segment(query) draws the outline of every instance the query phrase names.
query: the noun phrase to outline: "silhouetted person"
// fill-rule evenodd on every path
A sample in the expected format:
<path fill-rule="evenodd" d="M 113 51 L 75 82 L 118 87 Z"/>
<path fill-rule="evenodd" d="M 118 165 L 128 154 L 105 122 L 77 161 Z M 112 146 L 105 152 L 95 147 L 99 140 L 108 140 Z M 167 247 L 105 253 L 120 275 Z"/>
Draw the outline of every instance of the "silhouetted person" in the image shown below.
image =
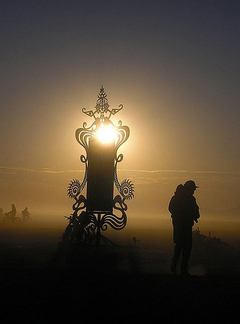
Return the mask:
<path fill-rule="evenodd" d="M 193 195 L 197 187 L 194 181 L 190 180 L 183 185 L 179 185 L 176 189 L 175 194 L 171 199 L 169 205 L 169 210 L 171 214 L 173 227 L 173 240 L 175 244 L 174 251 L 174 255 L 172 259 L 171 270 L 175 274 L 178 261 L 182 253 L 181 268 L 181 275 L 189 275 L 188 270 L 188 262 L 190 257 L 192 246 L 192 227 L 195 221 L 197 222 L 200 216 L 199 212 L 199 208 Z"/>
<path fill-rule="evenodd" d="M 8 218 L 6 219 L 10 219 L 13 223 L 15 220 L 16 212 L 16 208 L 14 204 L 12 204 L 12 208 L 11 211 L 10 211 L 6 213 L 5 212 L 5 216 Z"/>
<path fill-rule="evenodd" d="M 27 219 L 30 215 L 29 211 L 28 213 L 28 209 L 26 206 L 25 208 L 22 212 L 23 220 Z"/>
<path fill-rule="evenodd" d="M 15 220 L 16 212 L 16 208 L 14 204 L 12 204 L 12 210 L 8 213 L 10 213 L 10 218 L 13 223 Z"/>
<path fill-rule="evenodd" d="M 3 211 L 2 207 L 1 209 L 0 207 L 0 217 L 3 217 L 4 216 Z"/>
<path fill-rule="evenodd" d="M 133 237 L 133 243 L 134 241 L 133 245 L 134 243 L 134 248 L 135 248 L 139 247 L 140 243 L 140 239 L 139 241 L 136 237 Z"/>

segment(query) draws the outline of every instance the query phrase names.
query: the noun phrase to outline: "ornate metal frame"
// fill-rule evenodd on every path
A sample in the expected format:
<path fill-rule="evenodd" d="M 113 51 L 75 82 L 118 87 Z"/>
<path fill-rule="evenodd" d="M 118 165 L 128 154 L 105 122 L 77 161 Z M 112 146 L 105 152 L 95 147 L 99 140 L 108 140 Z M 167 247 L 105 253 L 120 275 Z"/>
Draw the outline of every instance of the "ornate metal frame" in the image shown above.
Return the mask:
<path fill-rule="evenodd" d="M 126 213 L 127 209 L 126 200 L 131 200 L 134 196 L 134 186 L 131 180 L 125 178 L 120 184 L 117 174 L 117 169 L 118 163 L 122 162 L 123 158 L 123 154 L 118 154 L 118 148 L 128 140 L 130 134 L 130 130 L 128 126 L 123 126 L 121 120 L 116 127 L 111 120 L 110 122 L 110 117 L 116 114 L 124 107 L 121 103 L 118 108 L 110 109 L 106 93 L 102 85 L 100 90 L 94 111 L 87 111 L 85 107 L 81 111 L 89 117 L 94 117 L 94 122 L 88 127 L 86 122 L 83 123 L 83 128 L 78 128 L 75 134 L 77 142 L 85 149 L 87 155 L 81 155 L 80 160 L 85 166 L 85 173 L 82 183 L 77 179 L 73 179 L 68 186 L 67 193 L 69 197 L 75 200 L 73 206 L 72 223 L 81 222 L 81 218 L 80 215 L 87 205 L 87 199 L 81 194 L 87 183 L 88 158 L 89 148 L 89 139 L 95 136 L 101 125 L 111 125 L 114 129 L 116 133 L 114 151 L 114 183 L 118 193 L 112 200 L 113 213 L 89 213 L 88 217 L 87 228 L 89 228 L 93 231 L 97 230 L 98 240 L 98 245 L 100 241 L 100 230 L 105 231 L 109 226 L 116 230 L 122 230 L 126 225 L 127 221 L 127 217 Z"/>

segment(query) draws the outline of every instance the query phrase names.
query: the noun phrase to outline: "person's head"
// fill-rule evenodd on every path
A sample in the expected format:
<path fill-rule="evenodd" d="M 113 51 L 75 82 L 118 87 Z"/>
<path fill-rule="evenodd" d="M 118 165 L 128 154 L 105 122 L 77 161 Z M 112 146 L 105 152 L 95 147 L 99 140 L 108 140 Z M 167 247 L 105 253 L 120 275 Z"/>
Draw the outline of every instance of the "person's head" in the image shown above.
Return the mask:
<path fill-rule="evenodd" d="M 177 196 L 184 194 L 184 190 L 185 190 L 183 185 L 181 184 L 179 184 L 176 189 L 175 194 L 175 195 L 179 195 Z"/>
<path fill-rule="evenodd" d="M 185 190 L 187 194 L 194 194 L 195 191 L 198 187 L 193 180 L 189 180 L 185 182 L 184 187 Z"/>

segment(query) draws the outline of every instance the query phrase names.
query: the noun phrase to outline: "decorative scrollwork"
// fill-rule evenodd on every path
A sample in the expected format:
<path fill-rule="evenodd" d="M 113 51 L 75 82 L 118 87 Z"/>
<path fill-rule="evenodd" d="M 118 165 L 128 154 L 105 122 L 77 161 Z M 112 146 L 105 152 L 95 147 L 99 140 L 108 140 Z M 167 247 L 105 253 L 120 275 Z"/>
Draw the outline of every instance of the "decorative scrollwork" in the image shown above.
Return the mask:
<path fill-rule="evenodd" d="M 71 198 L 76 198 L 83 190 L 87 182 L 87 173 L 85 170 L 85 175 L 82 183 L 80 183 L 78 179 L 73 179 L 69 184 L 67 190 L 67 195 Z"/>
<path fill-rule="evenodd" d="M 83 163 L 87 163 L 88 159 L 87 161 L 87 158 L 83 155 L 80 156 L 80 161 Z"/>
<path fill-rule="evenodd" d="M 116 158 L 115 158 L 117 163 L 122 162 L 123 158 L 123 154 L 118 155 Z"/>
<path fill-rule="evenodd" d="M 123 159 L 121 157 L 119 160 L 120 154 L 119 156 L 116 160 L 114 171 L 114 182 L 119 193 L 120 193 L 124 200 L 123 201 L 126 199 L 129 200 L 133 198 L 134 196 L 134 185 L 131 180 L 127 179 L 124 179 L 121 183 L 121 184 L 119 183 L 117 175 L 117 163 Z"/>
<path fill-rule="evenodd" d="M 134 186 L 132 182 L 128 179 L 124 179 L 121 183 L 120 188 L 120 193 L 124 198 L 125 199 L 129 200 L 133 198 L 134 196 Z"/>
<path fill-rule="evenodd" d="M 115 196 L 115 197 L 113 201 L 113 205 L 115 209 L 120 211 L 123 212 L 127 210 L 127 206 L 124 201 L 126 200 L 124 199 L 122 199 L 120 195 L 119 195 Z"/>
<path fill-rule="evenodd" d="M 97 103 L 96 101 L 95 111 L 92 110 L 88 111 L 84 108 L 83 107 L 82 112 L 90 117 L 94 117 L 95 120 L 99 119 L 99 120 L 103 121 L 106 119 L 110 119 L 111 115 L 114 115 L 120 111 L 123 107 L 122 103 L 121 105 L 120 103 L 119 108 L 108 109 L 110 108 L 110 106 L 108 102 L 107 95 L 105 91 L 103 85 L 100 89 L 100 94 L 99 92 Z"/>
<path fill-rule="evenodd" d="M 73 209 L 73 213 L 70 218 L 70 222 L 68 229 L 72 227 L 73 228 L 72 233 L 79 231 L 79 228 L 83 228 L 86 238 L 89 230 L 95 231 L 97 228 L 97 233 L 100 233 L 100 229 L 104 231 L 110 226 L 112 228 L 116 230 L 122 230 L 126 225 L 127 221 L 127 217 L 126 213 L 127 209 L 126 200 L 131 200 L 134 196 L 134 185 L 130 179 L 125 179 L 120 183 L 117 176 L 117 164 L 123 161 L 123 154 L 117 154 L 119 147 L 128 140 L 130 134 L 130 130 L 128 126 L 122 125 L 122 121 L 118 121 L 118 125 L 114 125 L 110 118 L 113 115 L 117 114 L 123 107 L 122 103 L 116 108 L 111 109 L 104 89 L 102 85 L 96 104 L 95 109 L 87 111 L 85 107 L 81 111 L 88 116 L 94 118 L 94 121 L 89 127 L 85 121 L 83 127 L 76 130 L 75 135 L 77 142 L 84 147 L 87 155 L 80 155 L 80 161 L 85 164 L 85 174 L 82 183 L 77 179 L 73 179 L 69 184 L 67 190 L 67 195 L 71 198 L 75 199 L 72 209 Z M 111 127 L 109 128 L 114 129 L 115 135 L 113 142 L 111 143 L 113 150 L 112 155 L 114 166 L 114 182 L 119 194 L 115 196 L 110 207 L 113 207 L 114 212 L 107 213 L 104 211 L 102 212 L 98 210 L 94 212 L 90 212 L 87 200 L 81 193 L 87 184 L 87 175 L 89 171 L 89 159 L 91 159 L 91 143 L 93 143 L 92 137 L 98 137 L 98 132 L 102 126 Z M 81 236 L 76 236 L 82 240 Z M 97 213 L 98 218 L 95 217 Z"/>
<path fill-rule="evenodd" d="M 77 196 L 79 197 L 74 197 L 75 199 L 75 203 L 74 203 L 72 208 L 73 208 L 75 215 L 78 216 L 78 212 L 83 209 L 86 208 L 87 201 L 85 197 L 82 195 Z"/>
<path fill-rule="evenodd" d="M 126 225 L 126 214 L 127 213 L 123 212 L 121 217 L 120 218 L 118 217 L 114 214 L 109 215 L 105 215 L 102 217 L 101 224 L 101 229 L 104 231 L 106 231 L 108 227 L 108 225 L 112 227 L 115 230 L 122 230 Z"/>
<path fill-rule="evenodd" d="M 120 146 L 124 143 L 126 142 L 129 137 L 130 133 L 130 130 L 128 126 L 122 126 L 120 121 L 120 125 L 121 126 L 117 127 L 116 132 L 116 152 Z"/>
<path fill-rule="evenodd" d="M 108 226 L 112 227 L 115 230 L 122 230 L 126 225 L 127 221 L 127 217 L 125 211 L 127 210 L 127 206 L 124 202 L 120 195 L 115 196 L 115 197 L 113 201 L 113 205 L 114 209 L 118 210 L 121 212 L 121 216 L 119 217 L 116 215 L 112 213 L 113 214 L 106 214 L 102 217 L 101 222 L 101 228 L 103 231 L 107 230 Z"/>
<path fill-rule="evenodd" d="M 93 136 L 94 136 L 94 132 L 96 127 L 96 123 L 95 122 L 89 127 L 87 127 L 87 125 L 84 121 L 83 128 L 78 128 L 75 133 L 75 136 L 78 143 L 84 147 L 86 152 L 89 146 L 89 138 Z"/>
<path fill-rule="evenodd" d="M 78 179 L 73 179 L 69 184 L 67 190 L 67 194 L 70 198 L 74 198 L 78 196 L 80 194 L 81 190 L 81 184 Z"/>
<path fill-rule="evenodd" d="M 89 214 L 89 218 L 90 222 L 89 220 L 89 225 L 92 231 L 95 231 L 97 227 L 97 219 L 95 215 L 93 214 Z"/>

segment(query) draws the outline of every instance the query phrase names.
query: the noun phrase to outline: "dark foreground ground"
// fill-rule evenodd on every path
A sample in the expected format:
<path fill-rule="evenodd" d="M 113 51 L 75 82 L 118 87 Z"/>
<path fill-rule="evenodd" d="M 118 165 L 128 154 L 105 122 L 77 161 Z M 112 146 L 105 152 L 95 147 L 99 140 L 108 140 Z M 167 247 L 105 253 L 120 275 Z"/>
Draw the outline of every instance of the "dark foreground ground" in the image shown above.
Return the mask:
<path fill-rule="evenodd" d="M 166 251 L 162 253 L 157 250 L 132 245 L 115 247 L 103 246 L 97 250 L 93 247 L 64 247 L 58 244 L 60 239 L 57 232 L 40 231 L 20 229 L 1 229 L 0 250 L 0 263 L 1 308 L 0 323 L 75 323 L 101 321 L 105 323 L 136 323 L 140 321 L 150 323 L 160 322 L 167 323 L 239 323 L 240 277 L 239 252 L 224 249 L 220 252 L 215 249 L 214 255 L 207 251 L 203 255 L 197 249 L 193 250 L 190 270 L 193 275 L 187 278 L 171 275 L 169 269 L 171 254 Z"/>

